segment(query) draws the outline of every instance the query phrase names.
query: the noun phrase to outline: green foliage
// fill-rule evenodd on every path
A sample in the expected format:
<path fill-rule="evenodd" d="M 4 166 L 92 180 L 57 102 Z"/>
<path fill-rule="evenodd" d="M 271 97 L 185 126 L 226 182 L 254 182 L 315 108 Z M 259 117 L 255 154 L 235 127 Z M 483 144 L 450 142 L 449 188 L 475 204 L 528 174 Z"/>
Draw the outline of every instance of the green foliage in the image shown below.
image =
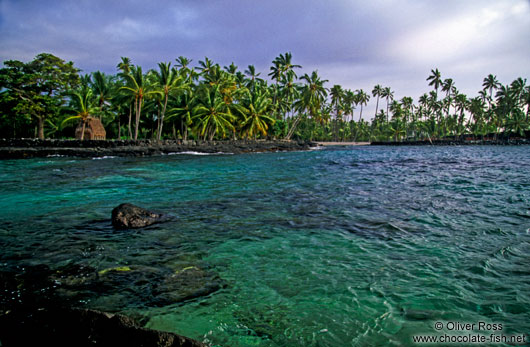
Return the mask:
<path fill-rule="evenodd" d="M 363 109 L 370 101 L 370 95 L 362 90 L 348 90 L 339 85 L 328 87 L 317 71 L 298 77 L 295 71 L 302 66 L 293 63 L 292 53 L 281 54 L 273 60 L 269 75 L 272 82 L 264 80 L 253 64 L 241 71 L 233 63 L 223 68 L 207 57 L 194 68 L 191 60 L 183 56 L 177 57 L 175 67 L 168 63 L 159 63 L 158 68 L 144 73 L 141 66 L 133 65 L 129 58 L 123 56 L 117 66 L 119 73 L 111 75 L 98 71 L 80 76 L 73 63 L 43 52 L 27 63 L 14 60 L 5 61 L 0 73 L 0 137 L 72 137 L 72 127 L 92 117 L 98 117 L 106 127 L 108 138 L 150 138 L 160 140 L 164 138 L 199 139 L 276 138 L 339 141 L 353 141 L 421 139 L 452 137 L 497 135 L 503 132 L 523 137 L 529 128 L 530 88 L 522 77 L 507 85 L 501 85 L 493 74 L 487 76 L 477 97 L 469 98 L 458 91 L 452 78 L 443 79 L 439 69 L 433 69 L 427 79 L 431 91 L 420 96 L 416 105 L 410 96 L 394 101 L 394 91 L 388 86 L 376 85 L 371 92 L 375 106 L 374 116 L 370 122 L 363 119 Z"/>

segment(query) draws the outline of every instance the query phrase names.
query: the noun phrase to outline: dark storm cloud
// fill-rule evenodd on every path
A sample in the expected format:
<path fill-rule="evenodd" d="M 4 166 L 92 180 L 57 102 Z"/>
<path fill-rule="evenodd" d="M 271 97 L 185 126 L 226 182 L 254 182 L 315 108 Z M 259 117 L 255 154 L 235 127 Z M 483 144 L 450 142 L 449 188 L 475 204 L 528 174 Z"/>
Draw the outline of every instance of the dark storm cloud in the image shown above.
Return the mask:
<path fill-rule="evenodd" d="M 290 1 L 276 1 L 258 2 L 234 0 L 230 1 L 187 1 L 129 2 L 85 1 L 74 2 L 58 1 L 3 1 L 2 7 L 4 47 L 1 51 L 2 58 L 21 56 L 26 59 L 43 50 L 51 50 L 71 56 L 79 64 L 92 68 L 103 68 L 98 64 L 91 63 L 88 59 L 106 64 L 102 59 L 116 54 L 137 57 L 144 63 L 173 58 L 182 54 L 200 58 L 206 55 L 226 63 L 233 60 L 246 64 L 266 65 L 281 52 L 290 51 L 297 55 L 302 63 L 316 64 L 320 61 L 350 61 L 369 57 L 369 49 L 372 41 L 370 31 L 364 31 L 370 24 L 370 15 L 363 14 L 363 10 L 337 2 L 333 6 L 324 2 Z M 369 30 L 377 34 L 380 28 Z"/>
<path fill-rule="evenodd" d="M 290 0 L 253 1 L 249 0 L 119 1 L 90 0 L 80 1 L 44 1 L 0 0 L 0 59 L 30 60 L 39 52 L 50 52 L 75 63 L 85 71 L 101 70 L 112 73 L 121 56 L 126 56 L 146 69 L 155 67 L 158 61 L 172 61 L 181 55 L 193 58 L 195 64 L 206 56 L 223 65 L 235 62 L 241 70 L 251 63 L 265 76 L 273 59 L 280 53 L 292 52 L 294 62 L 304 66 L 303 73 L 316 69 L 331 84 L 339 84 L 352 89 L 362 88 L 368 91 L 377 83 L 394 88 L 397 98 L 407 95 L 417 97 L 428 89 L 425 80 L 432 68 L 439 68 L 444 78 L 452 77 L 462 91 L 473 94 L 480 88 L 483 77 L 490 73 L 496 74 L 504 84 L 519 76 L 526 77 L 530 74 L 529 60 L 530 8 L 529 0 L 407 1 L 388 0 L 370 1 L 335 0 L 331 1 Z"/>

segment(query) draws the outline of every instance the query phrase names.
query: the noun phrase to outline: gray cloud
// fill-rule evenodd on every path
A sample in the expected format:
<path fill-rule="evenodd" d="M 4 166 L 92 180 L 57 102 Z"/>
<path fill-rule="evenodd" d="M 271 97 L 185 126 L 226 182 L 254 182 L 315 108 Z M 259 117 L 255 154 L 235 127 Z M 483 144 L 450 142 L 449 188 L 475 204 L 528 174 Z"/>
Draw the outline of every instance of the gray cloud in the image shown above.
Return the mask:
<path fill-rule="evenodd" d="M 121 56 L 127 56 L 146 69 L 155 67 L 158 61 L 172 61 L 181 54 L 192 59 L 195 63 L 207 56 L 224 66 L 234 62 L 242 69 L 252 63 L 266 76 L 271 62 L 279 53 L 292 52 L 294 61 L 304 66 L 303 73 L 316 69 L 331 85 L 340 84 L 347 88 L 371 90 L 376 83 L 394 88 L 397 99 L 409 94 L 416 99 L 429 89 L 425 80 L 432 68 L 439 68 L 444 78 L 450 77 L 455 80 L 459 89 L 469 95 L 476 95 L 484 77 L 491 72 L 505 84 L 517 77 L 530 75 L 530 4 L 529 0 L 409 1 L 388 0 L 370 1 L 335 0 L 331 1 L 291 0 L 250 1 L 244 0 L 116 1 L 93 0 L 61 1 L 1 0 L 0 5 L 0 59 L 30 60 L 39 52 L 50 52 L 75 63 L 86 72 L 97 70 L 113 72 Z"/>

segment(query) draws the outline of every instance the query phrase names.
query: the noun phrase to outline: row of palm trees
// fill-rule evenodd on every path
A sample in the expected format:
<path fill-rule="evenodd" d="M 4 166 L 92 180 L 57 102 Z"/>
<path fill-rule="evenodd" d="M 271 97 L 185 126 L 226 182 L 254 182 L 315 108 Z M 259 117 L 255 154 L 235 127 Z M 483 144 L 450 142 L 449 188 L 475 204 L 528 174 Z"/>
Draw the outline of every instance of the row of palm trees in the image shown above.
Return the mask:
<path fill-rule="evenodd" d="M 420 96 L 417 105 L 410 96 L 394 101 L 394 90 L 377 84 L 370 94 L 361 89 L 353 91 L 337 85 L 327 88 L 327 80 L 321 78 L 316 71 L 298 77 L 296 71 L 302 66 L 294 64 L 290 53 L 284 53 L 273 60 L 269 75 L 270 81 L 265 80 L 252 64 L 242 71 L 233 64 L 222 68 L 207 58 L 198 62 L 196 67 L 191 66 L 192 61 L 184 57 L 177 58 L 174 63 L 159 63 L 158 68 L 144 73 L 141 66 L 133 65 L 129 58 L 122 58 L 117 66 L 118 74 L 110 75 L 98 71 L 82 76 L 80 86 L 69 94 L 69 114 L 61 122 L 62 128 L 76 125 L 72 120 L 81 120 L 84 125 L 91 116 L 99 117 L 114 137 L 136 139 L 191 138 L 204 140 L 271 137 L 288 139 L 297 138 L 317 140 L 356 141 L 419 139 L 471 136 L 482 136 L 504 132 L 522 135 L 529 127 L 530 88 L 521 77 L 507 85 L 501 85 L 495 76 L 489 75 L 484 79 L 483 88 L 477 97 L 469 98 L 457 90 L 451 77 L 443 80 L 438 69 L 432 70 L 426 81 L 433 90 Z M 363 119 L 363 110 L 368 104 L 372 96 L 375 101 L 375 114 L 369 123 Z M 353 116 L 358 109 L 358 118 Z"/>
<path fill-rule="evenodd" d="M 459 92 L 451 78 L 442 79 L 439 70 L 435 68 L 427 78 L 428 85 L 434 87 L 431 92 L 423 94 L 416 105 L 411 97 L 404 97 L 400 100 L 394 100 L 394 93 L 390 88 L 377 85 L 371 90 L 376 102 L 376 112 L 370 124 L 361 120 L 363 104 L 371 98 L 361 90 L 357 91 L 355 105 L 360 105 L 360 120 L 350 129 L 357 129 L 348 132 L 345 127 L 341 140 L 349 137 L 355 139 L 360 135 L 364 139 L 385 141 L 390 139 L 397 141 L 404 139 L 427 139 L 452 137 L 456 138 L 492 135 L 496 137 L 501 133 L 523 136 L 530 128 L 529 112 L 530 106 L 530 87 L 526 85 L 526 79 L 518 78 L 508 85 L 501 85 L 495 76 L 490 74 L 484 79 L 483 88 L 475 98 L 470 98 Z M 341 122 L 340 114 L 351 112 L 350 92 L 342 92 L 340 86 L 333 86 L 331 103 L 335 108 L 335 121 Z M 379 107 L 381 99 L 387 101 L 384 109 Z M 444 93 L 442 98 L 439 92 Z"/>

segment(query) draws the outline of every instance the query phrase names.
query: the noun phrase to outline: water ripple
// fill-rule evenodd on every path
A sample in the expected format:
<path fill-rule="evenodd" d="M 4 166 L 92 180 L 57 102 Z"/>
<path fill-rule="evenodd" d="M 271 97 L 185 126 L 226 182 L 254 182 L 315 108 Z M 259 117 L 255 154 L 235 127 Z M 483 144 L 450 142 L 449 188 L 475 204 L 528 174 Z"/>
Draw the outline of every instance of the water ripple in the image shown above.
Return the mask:
<path fill-rule="evenodd" d="M 111 158 L 96 161 L 53 158 L 0 162 L 0 210 L 0 238 L 2 271 L 6 273 L 48 267 L 53 270 L 75 266 L 96 271 L 127 266 L 135 270 L 128 285 L 122 280 L 113 282 L 117 288 L 106 287 L 105 295 L 93 288 L 74 295 L 79 306 L 112 309 L 142 317 L 149 327 L 178 332 L 215 345 L 246 346 L 315 346 L 410 345 L 411 336 L 421 333 L 435 334 L 431 326 L 436 319 L 466 322 L 490 321 L 504 324 L 507 334 L 530 332 L 530 278 L 529 179 L 530 155 L 527 147 L 483 147 L 357 147 L 294 153 L 271 153 L 230 156 L 170 156 L 146 158 Z M 220 277 L 227 286 L 209 295 L 174 304 L 162 304 L 151 296 L 164 277 L 187 268 L 205 269 Z M 108 221 L 112 208 L 125 200 L 175 216 L 171 221 L 141 230 L 115 231 Z"/>

